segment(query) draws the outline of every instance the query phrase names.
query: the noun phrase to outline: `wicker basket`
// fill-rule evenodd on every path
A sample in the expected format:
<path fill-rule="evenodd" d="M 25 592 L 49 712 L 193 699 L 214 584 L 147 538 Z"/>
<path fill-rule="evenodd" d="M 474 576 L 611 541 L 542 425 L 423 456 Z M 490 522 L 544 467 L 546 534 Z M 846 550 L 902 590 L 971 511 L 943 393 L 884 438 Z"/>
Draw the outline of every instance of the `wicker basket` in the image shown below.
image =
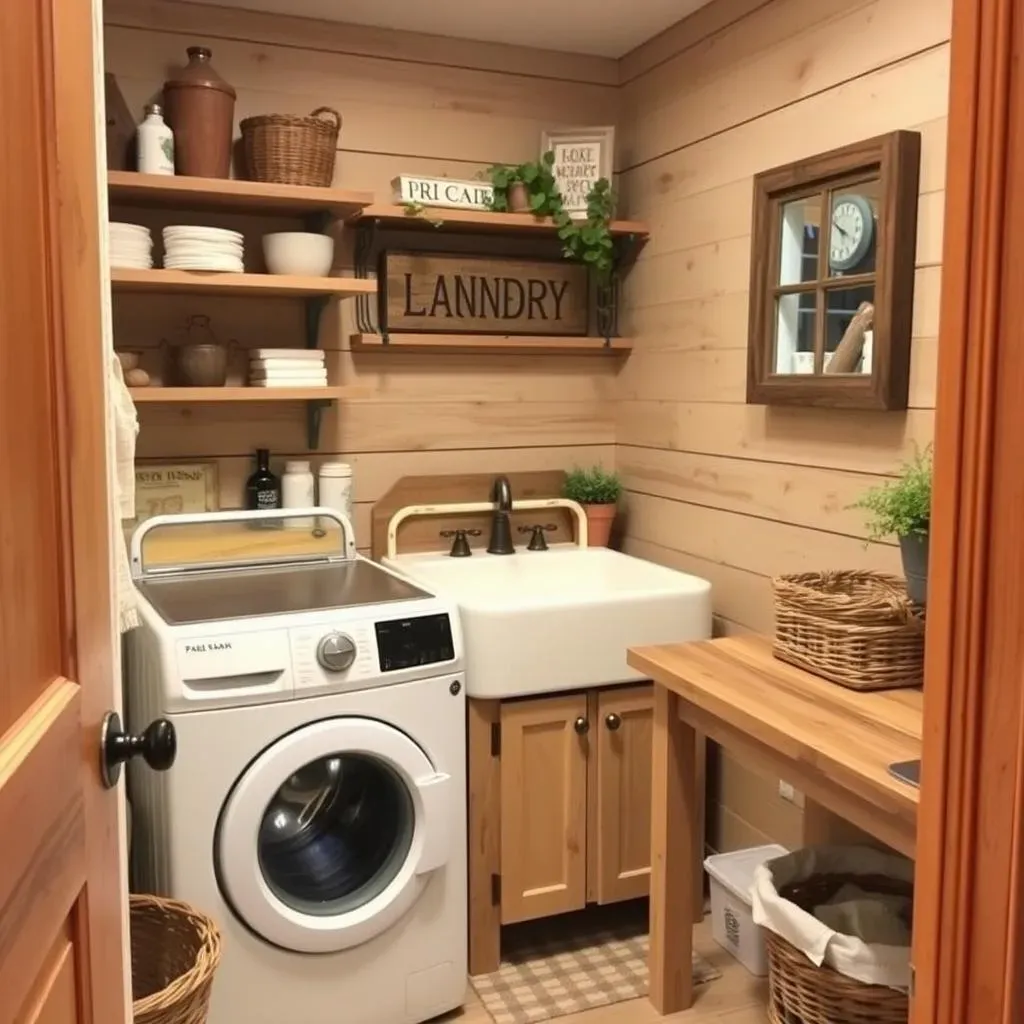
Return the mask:
<path fill-rule="evenodd" d="M 219 931 L 211 920 L 185 903 L 149 895 L 130 895 L 130 909 L 133 1003 L 133 1021 L 137 1024 L 205 1024 L 214 974 L 221 956 Z"/>
<path fill-rule="evenodd" d="M 801 952 L 775 933 L 765 930 L 769 967 L 769 993 L 768 1020 L 773 1024 L 906 1024 L 909 1017 L 909 1000 L 907 995 L 891 988 L 866 984 L 841 974 L 826 966 L 817 967 Z M 844 885 L 853 881 L 866 891 L 912 896 L 914 891 L 909 883 L 881 876 L 819 875 L 780 889 L 780 895 L 808 911 L 830 899 Z"/>
<path fill-rule="evenodd" d="M 244 159 L 247 177 L 254 181 L 296 185 L 328 187 L 332 184 L 338 140 L 342 119 L 338 111 L 320 106 L 307 117 L 287 115 L 264 115 L 247 118 L 241 121 Z"/>
<path fill-rule="evenodd" d="M 773 579 L 776 625 L 773 653 L 775 657 L 857 691 L 923 685 L 924 623 L 923 610 L 908 599 L 904 582 L 895 576 L 863 571 L 838 571 L 780 576 Z"/>

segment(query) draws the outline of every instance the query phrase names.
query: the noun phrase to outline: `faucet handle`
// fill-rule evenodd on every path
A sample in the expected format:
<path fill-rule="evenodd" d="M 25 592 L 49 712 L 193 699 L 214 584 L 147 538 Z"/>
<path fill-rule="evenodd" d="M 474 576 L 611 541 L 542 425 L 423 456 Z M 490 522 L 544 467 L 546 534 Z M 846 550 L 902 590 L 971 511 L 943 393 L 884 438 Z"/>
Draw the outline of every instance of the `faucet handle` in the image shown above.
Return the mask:
<path fill-rule="evenodd" d="M 468 557 L 472 555 L 472 551 L 466 536 L 481 536 L 481 529 L 460 529 L 441 530 L 439 535 L 443 538 L 454 538 L 449 557 Z"/>
<path fill-rule="evenodd" d="M 527 547 L 528 551 L 544 551 L 548 550 L 548 545 L 544 533 L 554 531 L 558 528 L 555 524 L 535 524 L 520 526 L 518 529 L 520 533 L 531 533 L 531 538 Z"/>

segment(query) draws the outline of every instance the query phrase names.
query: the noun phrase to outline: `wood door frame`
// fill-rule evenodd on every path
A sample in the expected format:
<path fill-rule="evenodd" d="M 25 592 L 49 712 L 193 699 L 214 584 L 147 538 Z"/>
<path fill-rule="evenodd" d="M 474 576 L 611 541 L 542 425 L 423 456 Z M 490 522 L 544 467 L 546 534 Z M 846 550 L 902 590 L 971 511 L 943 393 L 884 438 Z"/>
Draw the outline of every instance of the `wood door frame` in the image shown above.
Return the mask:
<path fill-rule="evenodd" d="M 1024 350 L 1017 337 L 1024 314 L 1024 242 L 1014 228 L 1024 223 L 1024 189 L 1010 184 L 1024 180 L 1024 71 L 1024 0 L 953 0 L 947 185 L 935 440 L 935 468 L 926 660 L 923 778 L 919 824 L 913 960 L 916 968 L 913 1024 L 1014 1024 L 1024 1013 L 1019 966 L 1024 928 L 1021 870 L 1024 785 L 1024 724 L 1021 673 L 1024 662 L 1024 633 L 1019 622 L 1024 605 L 1024 483 L 1019 467 L 1020 436 L 1024 435 Z"/>
<path fill-rule="evenodd" d="M 80 993 L 81 1004 L 92 1012 L 85 1020 L 115 1024 L 130 1018 L 127 952 L 126 850 L 118 827 L 107 826 L 120 820 L 121 789 L 104 790 L 99 778 L 99 738 L 103 715 L 117 705 L 118 671 L 111 543 L 97 548 L 94 538 L 101 533 L 112 540 L 106 393 L 108 355 L 102 313 L 104 281 L 100 255 L 101 231 L 98 134 L 96 54 L 94 50 L 93 4 L 87 0 L 50 0 L 53 95 L 48 98 L 54 124 L 53 167 L 50 182 L 54 252 L 60 254 L 55 270 L 54 316 L 63 342 L 55 369 L 58 409 L 62 411 L 62 504 L 75 512 L 67 522 L 70 562 L 64 566 L 67 621 L 74 631 L 67 644 L 75 659 L 64 671 L 81 685 L 82 749 L 91 781 L 85 788 L 87 883 L 84 912 L 80 919 L 90 970 L 79 980 L 90 989 Z"/>

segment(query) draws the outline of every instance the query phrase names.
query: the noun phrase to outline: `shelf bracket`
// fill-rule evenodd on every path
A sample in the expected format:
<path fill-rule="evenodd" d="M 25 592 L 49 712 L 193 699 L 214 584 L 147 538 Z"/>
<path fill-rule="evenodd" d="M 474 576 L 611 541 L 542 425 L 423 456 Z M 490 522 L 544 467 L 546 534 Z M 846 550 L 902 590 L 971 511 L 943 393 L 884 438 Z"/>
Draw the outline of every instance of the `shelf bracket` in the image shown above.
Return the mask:
<path fill-rule="evenodd" d="M 318 450 L 322 421 L 323 411 L 333 403 L 328 399 L 311 399 L 306 402 L 307 436 L 307 445 L 310 450 Z"/>

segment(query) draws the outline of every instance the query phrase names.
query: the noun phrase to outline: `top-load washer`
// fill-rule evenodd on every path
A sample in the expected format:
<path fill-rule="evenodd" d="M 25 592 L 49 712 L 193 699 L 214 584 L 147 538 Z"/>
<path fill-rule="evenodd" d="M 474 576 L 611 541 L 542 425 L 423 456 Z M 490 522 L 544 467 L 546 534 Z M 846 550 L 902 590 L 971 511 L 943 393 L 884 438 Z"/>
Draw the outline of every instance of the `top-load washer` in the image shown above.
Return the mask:
<path fill-rule="evenodd" d="M 160 715 L 172 722 L 177 736 L 177 761 L 168 773 L 129 770 L 129 789 L 133 806 L 133 888 L 184 899 L 214 917 L 223 935 L 223 959 L 214 984 L 210 1024 L 412 1024 L 461 1004 L 467 978 L 465 695 L 459 622 L 452 606 L 353 552 L 349 524 L 327 509 L 292 513 L 233 513 L 151 519 L 133 537 L 132 562 L 143 624 L 128 638 L 126 703 L 133 732 Z M 183 552 L 210 548 L 210 537 L 226 529 L 225 550 L 246 550 L 236 542 L 239 530 L 251 529 L 255 557 L 189 564 Z M 265 530 L 279 529 L 280 549 L 301 553 L 274 558 Z M 342 537 L 335 550 L 327 550 L 317 537 Z"/>

